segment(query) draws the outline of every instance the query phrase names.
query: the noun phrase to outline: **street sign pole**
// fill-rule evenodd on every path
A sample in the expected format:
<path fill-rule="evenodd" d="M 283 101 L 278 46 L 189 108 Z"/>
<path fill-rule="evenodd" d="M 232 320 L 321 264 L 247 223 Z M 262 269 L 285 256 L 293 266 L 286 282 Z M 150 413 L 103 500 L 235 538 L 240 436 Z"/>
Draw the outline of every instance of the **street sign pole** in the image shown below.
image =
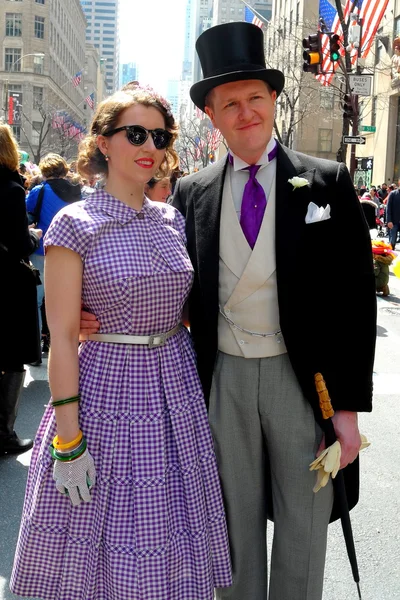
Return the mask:
<path fill-rule="evenodd" d="M 354 107 L 353 130 L 353 136 L 358 136 L 358 113 L 359 107 L 358 96 L 357 93 L 354 97 Z M 356 169 L 357 162 L 356 159 L 356 145 L 352 144 L 351 148 L 350 171 L 350 175 L 353 182 L 354 180 L 354 176 Z"/>

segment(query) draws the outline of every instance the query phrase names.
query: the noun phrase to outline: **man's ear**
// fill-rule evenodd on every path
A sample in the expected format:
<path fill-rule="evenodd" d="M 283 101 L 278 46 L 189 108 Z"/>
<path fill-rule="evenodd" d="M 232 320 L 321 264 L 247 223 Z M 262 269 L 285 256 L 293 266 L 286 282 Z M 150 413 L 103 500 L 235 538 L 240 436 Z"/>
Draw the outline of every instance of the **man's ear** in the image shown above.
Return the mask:
<path fill-rule="evenodd" d="M 97 145 L 101 152 L 105 155 L 109 154 L 108 153 L 108 141 L 106 137 L 101 135 L 98 135 L 96 139 Z"/>
<path fill-rule="evenodd" d="M 213 111 L 209 106 L 205 106 L 205 112 L 211 121 L 214 127 L 216 127 L 215 121 L 215 117 Z"/>

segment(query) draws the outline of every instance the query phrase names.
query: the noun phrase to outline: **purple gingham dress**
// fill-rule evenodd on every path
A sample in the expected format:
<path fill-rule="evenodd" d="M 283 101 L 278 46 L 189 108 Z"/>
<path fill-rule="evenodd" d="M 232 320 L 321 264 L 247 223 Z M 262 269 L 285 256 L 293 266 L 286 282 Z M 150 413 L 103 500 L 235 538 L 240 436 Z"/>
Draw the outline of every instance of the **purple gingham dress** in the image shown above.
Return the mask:
<path fill-rule="evenodd" d="M 29 472 L 21 526 L 10 587 L 15 594 L 49 600 L 213 600 L 213 588 L 231 586 L 230 559 L 224 511 L 216 463 L 203 395 L 198 377 L 189 332 L 184 328 L 159 348 L 88 341 L 80 346 L 80 425 L 88 441 L 88 448 L 95 461 L 97 476 L 90 503 L 73 507 L 69 499 L 57 491 L 52 476 L 52 462 L 48 448 L 56 432 L 54 410 L 48 405 L 37 434 Z M 63 246 L 79 253 L 83 261 L 83 299 L 85 307 L 99 318 L 102 333 L 119 333 L 145 336 L 170 330 L 181 320 L 182 309 L 192 284 L 193 271 L 185 246 L 184 219 L 173 207 L 146 199 L 140 213 L 101 190 L 82 201 L 69 206 L 58 213 L 48 231 L 44 244 Z"/>

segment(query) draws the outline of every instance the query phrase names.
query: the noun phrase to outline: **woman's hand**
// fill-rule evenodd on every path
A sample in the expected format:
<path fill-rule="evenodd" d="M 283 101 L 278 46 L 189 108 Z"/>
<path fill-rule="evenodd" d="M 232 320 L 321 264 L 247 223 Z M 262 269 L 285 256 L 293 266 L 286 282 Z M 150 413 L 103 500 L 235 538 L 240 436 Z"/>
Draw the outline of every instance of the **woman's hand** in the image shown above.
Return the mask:
<path fill-rule="evenodd" d="M 56 487 L 59 492 L 63 494 L 68 494 L 71 501 L 74 506 L 78 506 L 82 501 L 87 502 L 91 501 L 90 489 L 94 486 L 96 479 L 96 473 L 93 458 L 87 449 L 83 454 L 74 460 L 68 462 L 64 462 L 56 459 L 54 464 L 53 473 L 53 478 L 56 483 Z"/>
<path fill-rule="evenodd" d="M 80 335 L 86 335 L 93 334 L 97 333 L 100 327 L 100 323 L 97 320 L 96 316 L 84 310 L 81 310 L 80 331 Z"/>

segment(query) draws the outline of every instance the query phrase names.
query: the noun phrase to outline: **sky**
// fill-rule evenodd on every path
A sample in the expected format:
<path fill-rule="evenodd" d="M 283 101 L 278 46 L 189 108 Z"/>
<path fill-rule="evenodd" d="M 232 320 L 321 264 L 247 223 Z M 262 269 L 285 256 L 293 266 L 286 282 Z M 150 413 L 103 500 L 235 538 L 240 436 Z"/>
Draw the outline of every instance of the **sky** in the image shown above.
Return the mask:
<path fill-rule="evenodd" d="M 166 83 L 168 79 L 179 79 L 182 68 L 184 37 L 185 11 L 186 0 L 120 0 L 120 63 L 136 62 L 139 68 L 139 81 L 143 84 L 149 84 L 162 94 L 166 95 Z"/>

